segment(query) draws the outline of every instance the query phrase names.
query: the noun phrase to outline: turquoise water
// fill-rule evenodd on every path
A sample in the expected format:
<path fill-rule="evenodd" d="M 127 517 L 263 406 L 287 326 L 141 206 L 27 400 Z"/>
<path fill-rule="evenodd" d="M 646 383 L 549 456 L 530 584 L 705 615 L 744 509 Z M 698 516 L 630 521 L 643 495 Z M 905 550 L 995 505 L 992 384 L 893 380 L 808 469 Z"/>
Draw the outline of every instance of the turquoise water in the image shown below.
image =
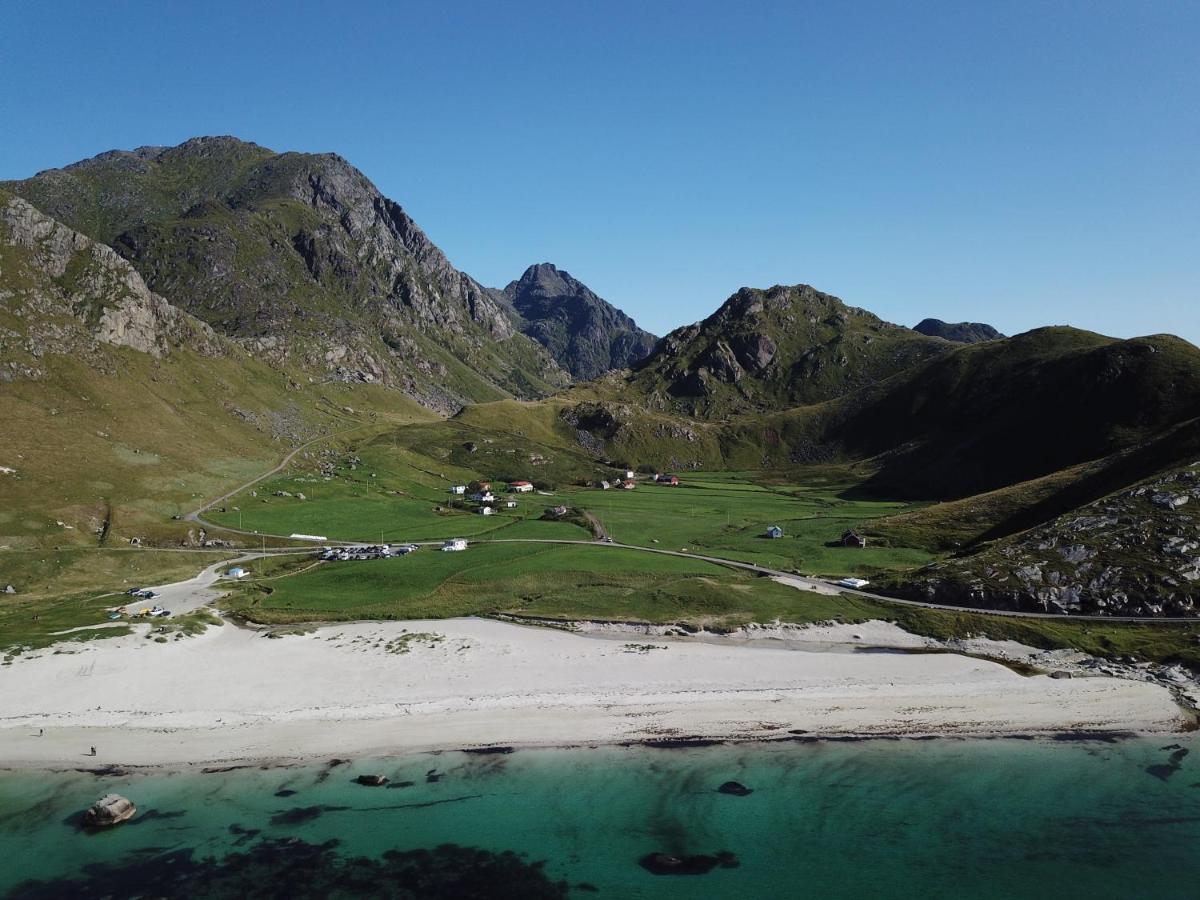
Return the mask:
<path fill-rule="evenodd" d="M 647 897 L 1197 897 L 1200 887 L 1200 742 L 1190 736 L 1114 742 L 970 740 L 835 742 L 681 749 L 617 748 L 541 751 L 485 756 L 453 752 L 328 766 L 186 774 L 104 777 L 86 774 L 0 773 L 0 897 L 23 881 L 78 876 L 88 864 L 123 864 L 190 849 L 194 858 L 222 859 L 268 838 L 297 838 L 314 845 L 336 838 L 335 857 L 379 858 L 385 851 L 435 847 L 448 842 L 492 851 L 513 850 L 544 864 L 546 878 L 568 882 L 571 896 L 596 896 Z M 102 793 L 120 791 L 138 803 L 140 820 L 102 834 L 83 834 L 70 818 Z M 655 876 L 637 864 L 647 853 L 711 854 L 733 852 L 740 865 L 697 875 Z M 357 774 L 379 772 L 410 787 L 368 788 L 351 783 Z M 726 780 L 740 781 L 754 792 L 740 798 L 715 791 Z M 178 896 L 202 896 L 188 889 L 186 874 Z"/>

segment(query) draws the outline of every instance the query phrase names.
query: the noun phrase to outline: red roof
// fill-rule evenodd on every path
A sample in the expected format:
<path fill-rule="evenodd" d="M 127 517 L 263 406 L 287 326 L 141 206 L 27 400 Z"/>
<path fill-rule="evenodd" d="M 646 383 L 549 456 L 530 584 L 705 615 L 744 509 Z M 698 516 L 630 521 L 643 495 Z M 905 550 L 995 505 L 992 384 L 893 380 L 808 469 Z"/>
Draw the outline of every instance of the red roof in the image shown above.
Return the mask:
<path fill-rule="evenodd" d="M 515 481 L 509 483 L 512 485 L 517 486 L 522 486 L 531 484 L 531 482 L 523 480 L 519 480 Z"/>

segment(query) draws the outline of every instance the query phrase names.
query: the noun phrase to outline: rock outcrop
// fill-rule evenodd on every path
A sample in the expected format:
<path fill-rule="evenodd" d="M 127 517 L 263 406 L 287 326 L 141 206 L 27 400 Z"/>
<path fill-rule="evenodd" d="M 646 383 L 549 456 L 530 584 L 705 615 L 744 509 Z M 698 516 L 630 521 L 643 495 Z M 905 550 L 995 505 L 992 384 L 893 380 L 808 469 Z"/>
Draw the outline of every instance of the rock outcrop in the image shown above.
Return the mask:
<path fill-rule="evenodd" d="M 1006 336 L 990 325 L 982 323 L 948 323 L 936 318 L 926 318 L 915 326 L 913 330 L 921 334 L 932 337 L 938 337 L 956 343 L 974 343 L 1001 339 Z"/>
<path fill-rule="evenodd" d="M 37 375 L 36 363 L 20 369 L 20 356 L 36 361 L 48 352 L 89 356 L 98 344 L 129 348 L 162 359 L 180 346 L 211 357 L 223 353 L 223 343 L 208 325 L 190 316 L 150 290 L 136 270 L 109 247 L 100 244 L 41 213 L 25 200 L 0 191 L 0 246 L 8 247 L 0 303 L 23 327 L 0 331 L 0 358 L 5 359 L 8 378 Z"/>
<path fill-rule="evenodd" d="M 111 827 L 129 820 L 136 814 L 136 807 L 131 801 L 124 797 L 115 793 L 106 795 L 100 799 L 84 812 L 82 823 L 85 828 L 104 828 Z"/>
<path fill-rule="evenodd" d="M 589 380 L 615 369 L 628 368 L 646 357 L 655 346 L 656 337 L 638 327 L 633 319 L 601 298 L 571 275 L 548 262 L 528 267 L 522 277 L 493 295 L 508 305 L 519 328 L 546 348 L 556 361 L 578 379 Z"/>

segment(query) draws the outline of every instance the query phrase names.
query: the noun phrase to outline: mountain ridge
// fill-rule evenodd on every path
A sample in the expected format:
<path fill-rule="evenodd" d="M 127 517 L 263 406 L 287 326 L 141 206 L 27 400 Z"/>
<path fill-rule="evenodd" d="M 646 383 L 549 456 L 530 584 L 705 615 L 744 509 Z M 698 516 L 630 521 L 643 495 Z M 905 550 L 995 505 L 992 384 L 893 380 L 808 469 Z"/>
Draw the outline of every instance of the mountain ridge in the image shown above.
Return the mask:
<path fill-rule="evenodd" d="M 276 364 L 290 359 L 315 373 L 345 381 L 377 382 L 402 390 L 432 408 L 451 413 L 465 403 L 508 396 L 537 397 L 567 385 L 569 378 L 538 343 L 517 332 L 506 313 L 480 284 L 456 269 L 399 205 L 382 195 L 362 173 L 336 154 L 280 153 L 230 137 L 196 138 L 172 148 L 108 153 L 5 186 L 71 227 L 110 244 L 139 270 L 151 288 Z"/>

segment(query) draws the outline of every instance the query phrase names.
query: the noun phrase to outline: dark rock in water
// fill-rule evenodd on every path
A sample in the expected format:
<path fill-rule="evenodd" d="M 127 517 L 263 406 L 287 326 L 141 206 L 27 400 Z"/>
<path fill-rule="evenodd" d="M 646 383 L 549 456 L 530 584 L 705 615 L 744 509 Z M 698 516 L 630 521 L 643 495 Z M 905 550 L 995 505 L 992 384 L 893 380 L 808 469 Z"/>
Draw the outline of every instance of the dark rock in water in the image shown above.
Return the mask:
<path fill-rule="evenodd" d="M 337 767 L 343 765 L 349 764 L 350 760 L 338 758 L 334 758 L 329 761 L 328 766 L 331 768 Z"/>
<path fill-rule="evenodd" d="M 283 798 L 290 797 L 295 795 L 299 792 L 292 789 L 282 789 L 275 792 L 274 795 L 276 797 Z"/>
<path fill-rule="evenodd" d="M 487 746 L 489 747 L 467 748 L 462 748 L 461 752 L 469 754 L 486 755 L 506 755 L 514 752 L 514 748 L 510 746 Z"/>
<path fill-rule="evenodd" d="M 716 868 L 737 868 L 740 864 L 735 855 L 727 851 L 722 851 L 714 855 L 702 854 L 683 856 L 677 856 L 665 853 L 654 853 L 648 854 L 639 860 L 639 865 L 654 875 L 699 875 L 706 874 Z"/>
<path fill-rule="evenodd" d="M 575 887 L 577 891 L 592 893 L 596 893 L 600 890 L 595 885 L 585 882 L 580 882 Z"/>
<path fill-rule="evenodd" d="M 734 796 L 746 796 L 752 794 L 753 790 L 735 781 L 727 781 L 717 789 L 719 793 Z"/>
<path fill-rule="evenodd" d="M 278 813 L 270 818 L 271 825 L 293 825 L 302 824 L 314 820 L 327 812 L 345 811 L 351 807 L 322 805 L 295 808 Z"/>
<path fill-rule="evenodd" d="M 387 784 L 387 789 L 401 789 L 410 787 L 414 785 L 414 781 L 400 781 Z"/>
<path fill-rule="evenodd" d="M 436 769 L 428 771 L 425 778 L 426 783 L 437 783 L 444 777 L 444 773 L 438 773 Z"/>
<path fill-rule="evenodd" d="M 94 829 L 110 827 L 129 820 L 136 814 L 136 808 L 130 800 L 118 794 L 108 794 L 92 805 L 83 815 L 82 824 L 85 828 Z"/>
<path fill-rule="evenodd" d="M 354 780 L 358 785 L 376 787 L 386 785 L 389 780 L 386 776 L 378 774 L 366 774 L 357 776 Z"/>
<path fill-rule="evenodd" d="M 1170 778 L 1181 769 L 1184 758 L 1189 754 L 1189 750 L 1178 745 L 1171 745 L 1177 748 L 1170 755 L 1166 763 L 1153 765 L 1146 767 L 1145 771 L 1152 776 L 1164 781 Z"/>
<path fill-rule="evenodd" d="M 550 881 L 541 862 L 530 862 L 512 851 L 494 852 L 448 844 L 429 849 L 389 850 L 377 858 L 339 856 L 337 840 L 313 845 L 297 838 L 266 839 L 220 858 L 196 855 L 193 850 L 140 849 L 117 861 L 89 864 L 79 876 L 54 880 L 22 882 L 10 895 L 25 900 L 58 900 L 62 898 L 146 897 L 183 898 L 287 897 L 302 900 L 334 896 L 342 898 L 417 897 L 439 900 L 492 897 L 521 898 L 525 900 L 563 900 L 570 895 L 567 883 Z"/>

